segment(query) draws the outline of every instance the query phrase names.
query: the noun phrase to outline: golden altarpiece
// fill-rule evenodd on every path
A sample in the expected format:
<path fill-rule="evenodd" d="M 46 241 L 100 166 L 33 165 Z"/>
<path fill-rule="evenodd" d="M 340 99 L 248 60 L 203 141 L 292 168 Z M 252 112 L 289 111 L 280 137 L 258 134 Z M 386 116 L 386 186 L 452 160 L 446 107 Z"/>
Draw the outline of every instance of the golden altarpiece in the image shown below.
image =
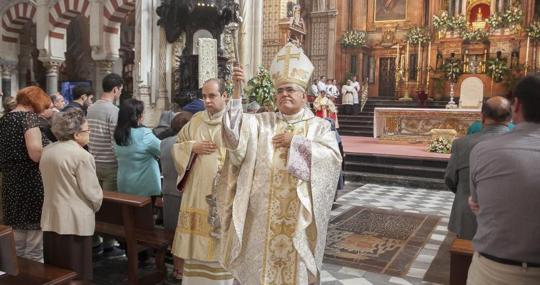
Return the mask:
<path fill-rule="evenodd" d="M 362 48 L 341 48 L 335 57 L 343 79 L 353 73 L 369 79 L 370 87 L 370 96 L 382 96 L 405 99 L 417 96 L 420 92 L 427 93 L 430 98 L 439 100 L 450 95 L 452 86 L 454 96 L 459 97 L 463 90 L 468 90 L 469 81 L 481 82 L 483 97 L 506 94 L 510 83 L 506 80 L 494 80 L 489 70 L 489 63 L 497 59 L 515 76 L 536 70 L 538 65 L 536 41 L 528 40 L 526 29 L 534 21 L 536 4 L 534 0 L 481 0 L 387 1 L 361 1 L 367 4 L 367 10 L 358 17 L 351 17 L 347 27 L 338 27 L 338 31 L 362 30 L 367 32 L 367 42 Z M 464 26 L 453 31 L 434 29 L 434 16 L 440 17 L 443 12 L 449 17 L 463 18 Z M 521 14 L 521 20 L 511 25 L 494 28 L 490 26 L 492 15 L 503 15 L 512 8 Z M 422 45 L 407 43 L 407 33 L 414 27 L 427 28 L 431 38 Z M 452 85 L 444 69 L 450 60 L 459 65 L 459 72 Z"/>

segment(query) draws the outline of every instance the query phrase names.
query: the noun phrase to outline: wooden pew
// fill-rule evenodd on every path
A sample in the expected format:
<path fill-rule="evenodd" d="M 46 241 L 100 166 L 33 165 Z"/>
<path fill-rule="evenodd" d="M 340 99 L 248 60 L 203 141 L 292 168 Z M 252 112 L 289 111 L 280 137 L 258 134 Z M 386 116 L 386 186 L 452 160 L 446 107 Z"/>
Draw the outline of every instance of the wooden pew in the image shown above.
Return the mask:
<path fill-rule="evenodd" d="M 164 280 L 167 272 L 165 264 L 165 255 L 169 246 L 172 242 L 173 236 L 164 230 L 155 228 L 154 226 L 152 204 L 151 198 L 116 192 L 104 191 L 104 197 L 102 206 L 100 210 L 96 215 L 96 232 L 116 237 L 126 242 L 128 261 L 128 276 L 129 284 L 155 284 Z M 156 271 L 148 275 L 141 278 L 137 277 L 138 267 L 138 254 L 140 246 L 155 249 L 156 251 Z"/>
<path fill-rule="evenodd" d="M 12 228 L 4 225 L 0 225 L 0 271 L 6 272 L 7 274 L 14 275 L 19 275 L 19 268 L 16 255 L 14 236 Z"/>
<path fill-rule="evenodd" d="M 450 272 L 450 285 L 466 285 L 469 267 L 472 261 L 473 251 L 472 246 L 472 242 L 469 240 L 455 239 L 452 244 L 450 250 L 451 257 Z"/>
<path fill-rule="evenodd" d="M 75 272 L 44 264 L 16 256 L 13 232 L 11 228 L 0 224 L 0 270 L 5 272 L 8 274 L 0 276 L 0 285 L 33 285 L 44 284 L 48 285 L 63 284 L 67 284 L 77 276 Z"/>

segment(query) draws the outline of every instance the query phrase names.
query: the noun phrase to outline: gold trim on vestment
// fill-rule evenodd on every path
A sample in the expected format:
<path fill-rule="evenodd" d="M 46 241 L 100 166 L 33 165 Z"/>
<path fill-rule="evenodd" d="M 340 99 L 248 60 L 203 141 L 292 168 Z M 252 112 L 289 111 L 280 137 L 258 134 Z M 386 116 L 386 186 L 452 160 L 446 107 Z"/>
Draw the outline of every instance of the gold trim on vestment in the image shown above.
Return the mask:
<path fill-rule="evenodd" d="M 227 275 L 214 275 L 207 273 L 198 271 L 192 272 L 188 271 L 184 271 L 183 274 L 183 276 L 190 277 L 198 277 L 207 279 L 212 280 L 228 280 L 233 279 L 233 276 L 229 274 Z"/>
<path fill-rule="evenodd" d="M 267 224 L 265 246 L 263 260 L 263 269 L 261 273 L 261 278 L 262 284 L 296 284 L 298 265 L 298 254 L 293 242 L 300 206 L 300 202 L 296 192 L 298 179 L 291 175 L 287 170 L 288 153 L 290 149 L 280 148 L 275 150 L 272 159 L 270 189 L 267 211 L 268 215 Z M 302 128 L 296 128 L 291 131 L 296 135 L 306 136 L 307 130 L 307 122 L 304 122 Z M 276 128 L 276 133 L 284 132 L 287 130 L 278 124 Z M 276 158 L 280 160 L 276 162 Z"/>
<path fill-rule="evenodd" d="M 202 270 L 218 274 L 222 273 L 231 274 L 223 268 L 213 267 L 201 264 L 193 264 L 186 262 L 184 265 L 184 270 Z"/>
<path fill-rule="evenodd" d="M 180 221 L 178 224 L 177 228 L 181 233 L 201 235 L 205 237 L 210 237 L 211 226 L 208 223 L 208 212 L 202 210 L 190 208 L 186 210 L 181 209 L 179 216 Z"/>

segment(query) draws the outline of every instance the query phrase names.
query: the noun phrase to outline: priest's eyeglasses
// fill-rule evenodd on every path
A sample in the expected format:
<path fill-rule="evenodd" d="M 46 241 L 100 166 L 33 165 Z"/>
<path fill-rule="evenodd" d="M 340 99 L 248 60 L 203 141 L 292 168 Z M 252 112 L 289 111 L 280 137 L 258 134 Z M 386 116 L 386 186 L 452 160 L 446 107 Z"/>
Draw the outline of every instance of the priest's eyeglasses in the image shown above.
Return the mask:
<path fill-rule="evenodd" d="M 295 92 L 299 92 L 302 90 L 293 87 L 287 86 L 289 87 L 279 88 L 277 90 L 277 94 L 281 94 L 285 92 L 285 93 L 289 95 L 295 93 Z"/>

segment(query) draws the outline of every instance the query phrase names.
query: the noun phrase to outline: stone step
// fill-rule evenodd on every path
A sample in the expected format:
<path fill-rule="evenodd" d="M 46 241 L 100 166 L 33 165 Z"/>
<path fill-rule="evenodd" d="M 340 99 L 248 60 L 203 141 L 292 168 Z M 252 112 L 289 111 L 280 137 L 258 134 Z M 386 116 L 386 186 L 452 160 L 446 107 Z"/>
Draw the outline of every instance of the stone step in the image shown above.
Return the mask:
<path fill-rule="evenodd" d="M 338 117 L 340 120 L 359 119 L 373 119 L 373 113 L 363 113 L 356 115 L 342 115 L 338 113 Z"/>
<path fill-rule="evenodd" d="M 340 122 L 339 125 L 339 130 L 367 130 L 372 131 L 373 129 L 371 124 L 366 124 L 350 123 L 346 123 Z"/>
<path fill-rule="evenodd" d="M 446 169 L 448 163 L 446 159 L 426 158 L 402 157 L 391 156 L 383 155 L 369 154 L 365 154 L 347 153 L 346 158 L 346 163 L 351 162 L 363 163 L 382 164 L 389 165 L 412 166 L 418 166 L 422 167 L 433 168 Z"/>
<path fill-rule="evenodd" d="M 417 177 L 411 176 L 405 176 L 386 174 L 373 173 L 369 172 L 364 172 L 344 171 L 345 180 L 349 182 L 357 182 L 366 184 L 369 183 L 379 184 L 393 186 L 401 186 L 415 188 L 421 188 L 439 191 L 448 191 L 448 190 L 442 179 L 428 178 Z"/>
<path fill-rule="evenodd" d="M 339 133 L 340 135 L 345 136 L 352 136 L 369 137 L 373 137 L 373 133 L 372 130 L 368 131 L 356 130 L 341 130 L 340 128 Z"/>
<path fill-rule="evenodd" d="M 414 177 L 425 178 L 444 179 L 445 169 L 436 167 L 417 166 L 407 165 L 396 165 L 379 163 L 361 162 L 356 162 L 345 162 L 345 169 L 348 171 L 368 173 L 374 173 L 394 175 L 401 176 L 409 176 Z"/>

